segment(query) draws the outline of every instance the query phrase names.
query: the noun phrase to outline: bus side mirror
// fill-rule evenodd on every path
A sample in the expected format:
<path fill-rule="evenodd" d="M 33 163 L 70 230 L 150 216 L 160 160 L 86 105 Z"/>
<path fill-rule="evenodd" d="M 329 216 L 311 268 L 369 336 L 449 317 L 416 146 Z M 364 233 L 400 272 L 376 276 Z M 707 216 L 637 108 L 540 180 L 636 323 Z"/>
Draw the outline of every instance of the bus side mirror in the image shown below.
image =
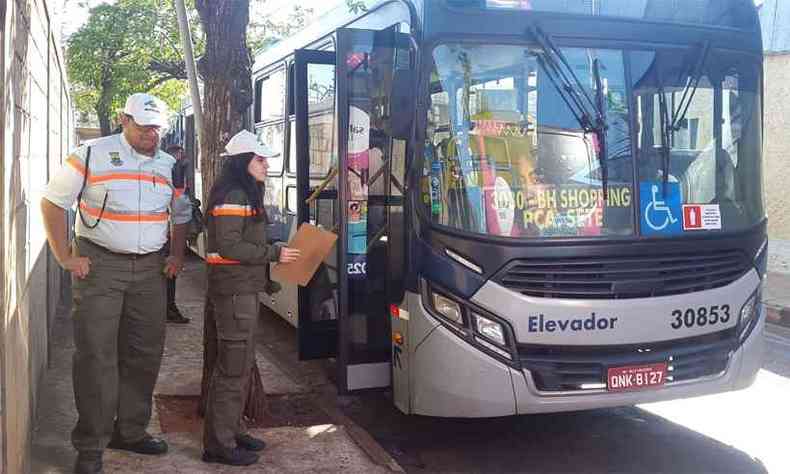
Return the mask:
<path fill-rule="evenodd" d="M 416 100 L 416 75 L 414 69 L 395 69 L 393 76 L 393 81 L 390 105 L 390 132 L 392 138 L 406 140 L 410 139 L 412 126 L 415 114 Z"/>

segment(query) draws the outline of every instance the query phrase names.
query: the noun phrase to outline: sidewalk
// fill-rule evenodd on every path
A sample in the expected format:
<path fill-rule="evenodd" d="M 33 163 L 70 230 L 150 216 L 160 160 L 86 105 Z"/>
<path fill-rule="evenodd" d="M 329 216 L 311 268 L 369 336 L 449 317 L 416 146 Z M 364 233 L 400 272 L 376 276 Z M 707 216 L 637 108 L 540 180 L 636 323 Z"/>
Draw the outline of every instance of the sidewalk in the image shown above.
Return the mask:
<path fill-rule="evenodd" d="M 200 460 L 201 451 L 202 420 L 195 415 L 202 372 L 203 301 L 205 276 L 203 261 L 195 258 L 190 260 L 178 282 L 178 304 L 184 314 L 193 320 L 185 325 L 168 324 L 165 353 L 154 397 L 154 413 L 148 432 L 168 441 L 170 449 L 167 455 L 152 457 L 111 450 L 105 450 L 104 463 L 106 473 L 177 473 L 252 472 L 287 473 L 324 472 L 387 473 L 391 470 L 376 463 L 355 443 L 350 435 L 358 427 L 332 423 L 333 418 L 316 403 L 314 394 L 266 357 L 260 349 L 257 357 L 268 400 L 267 418 L 250 432 L 264 439 L 267 445 L 258 464 L 243 469 L 204 463 Z M 31 473 L 72 473 L 75 453 L 70 444 L 70 432 L 76 420 L 71 379 L 71 358 L 74 348 L 69 314 L 64 309 L 58 317 L 53 332 L 51 364 L 45 377 L 40 398 L 37 428 L 33 439 Z"/>
<path fill-rule="evenodd" d="M 766 306 L 768 322 L 779 325 L 790 327 L 790 241 L 770 240 L 768 247 L 768 274 L 763 290 L 763 301 Z"/>

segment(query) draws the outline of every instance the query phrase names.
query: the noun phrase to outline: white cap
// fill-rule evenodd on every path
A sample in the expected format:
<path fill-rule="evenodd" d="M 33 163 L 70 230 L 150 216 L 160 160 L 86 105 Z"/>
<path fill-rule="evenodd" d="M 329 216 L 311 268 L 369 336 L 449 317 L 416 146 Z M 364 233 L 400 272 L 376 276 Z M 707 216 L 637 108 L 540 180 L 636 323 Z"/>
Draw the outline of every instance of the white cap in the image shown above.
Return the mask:
<path fill-rule="evenodd" d="M 256 155 L 268 158 L 276 157 L 280 154 L 274 152 L 263 144 L 259 142 L 256 136 L 252 133 L 246 130 L 242 130 L 232 137 L 228 142 L 225 148 L 225 152 L 220 156 L 229 156 L 248 153 L 253 153 Z"/>
<path fill-rule="evenodd" d="M 158 126 L 165 129 L 168 125 L 167 120 L 167 107 L 161 100 L 156 97 L 146 93 L 136 93 L 131 95 L 127 99 L 123 113 L 132 116 L 136 124 L 143 126 Z"/>

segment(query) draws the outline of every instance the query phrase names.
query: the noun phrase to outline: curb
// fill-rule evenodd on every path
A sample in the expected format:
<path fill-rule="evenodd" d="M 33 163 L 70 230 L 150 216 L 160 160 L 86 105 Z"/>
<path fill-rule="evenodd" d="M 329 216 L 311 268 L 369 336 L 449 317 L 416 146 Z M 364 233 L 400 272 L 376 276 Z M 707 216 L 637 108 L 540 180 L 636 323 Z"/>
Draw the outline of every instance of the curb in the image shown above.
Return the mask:
<path fill-rule="evenodd" d="M 766 312 L 766 318 L 767 322 L 773 324 L 786 327 L 790 327 L 790 307 L 784 307 L 767 304 L 765 304 Z"/>
<path fill-rule="evenodd" d="M 385 448 L 375 440 L 372 435 L 346 415 L 342 413 L 336 404 L 337 393 L 334 385 L 311 385 L 306 378 L 307 376 L 295 361 L 285 360 L 277 354 L 266 343 L 256 344 L 256 350 L 261 352 L 287 376 L 309 389 L 304 394 L 312 394 L 317 407 L 327 415 L 334 424 L 344 426 L 349 437 L 369 458 L 375 464 L 383 467 L 392 472 L 401 473 L 406 472 L 403 468 L 390 454 Z"/>

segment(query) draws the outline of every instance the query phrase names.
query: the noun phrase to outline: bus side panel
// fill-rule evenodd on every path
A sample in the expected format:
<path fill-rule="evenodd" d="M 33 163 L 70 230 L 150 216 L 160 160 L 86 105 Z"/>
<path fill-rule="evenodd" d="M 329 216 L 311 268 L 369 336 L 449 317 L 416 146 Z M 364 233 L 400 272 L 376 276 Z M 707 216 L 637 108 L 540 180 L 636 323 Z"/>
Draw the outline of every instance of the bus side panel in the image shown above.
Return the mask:
<path fill-rule="evenodd" d="M 419 295 L 411 292 L 406 292 L 403 305 L 399 309 L 398 317 L 392 317 L 391 329 L 393 334 L 392 375 L 393 394 L 394 402 L 398 409 L 407 414 L 412 414 L 411 394 L 413 370 L 413 352 L 439 324 L 435 319 L 420 316 L 419 309 L 415 313 L 414 308 L 419 308 L 421 303 Z M 397 344 L 396 336 L 399 332 L 402 337 L 403 344 Z"/>
<path fill-rule="evenodd" d="M 410 364 L 412 372 L 412 410 L 413 414 L 442 417 L 466 417 L 470 418 L 508 416 L 516 414 L 516 405 L 513 384 L 509 368 L 464 341 L 445 327 L 440 325 L 433 330 L 414 350 Z M 431 319 L 421 303 L 413 306 L 410 312 L 410 323 L 419 323 L 419 319 Z"/>

